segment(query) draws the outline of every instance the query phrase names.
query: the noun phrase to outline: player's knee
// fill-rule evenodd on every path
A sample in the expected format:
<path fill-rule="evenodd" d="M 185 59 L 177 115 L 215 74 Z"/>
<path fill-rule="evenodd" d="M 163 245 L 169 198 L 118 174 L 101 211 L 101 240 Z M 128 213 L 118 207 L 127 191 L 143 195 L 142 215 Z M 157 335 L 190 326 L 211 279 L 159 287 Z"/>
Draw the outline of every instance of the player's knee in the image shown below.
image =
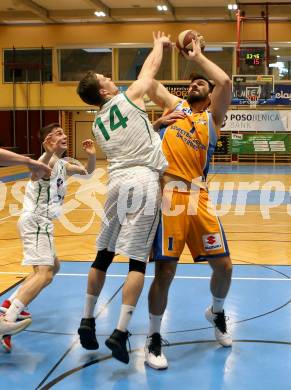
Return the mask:
<path fill-rule="evenodd" d="M 146 268 L 146 264 L 145 262 L 133 259 L 129 259 L 129 272 L 133 271 L 143 273 L 141 274 L 145 274 Z"/>
<path fill-rule="evenodd" d="M 156 269 L 155 276 L 155 280 L 160 284 L 164 286 L 166 286 L 170 284 L 174 278 L 176 271 L 176 264 L 168 262 L 166 262 L 162 264 L 159 264 Z"/>
<path fill-rule="evenodd" d="M 231 276 L 232 272 L 232 263 L 230 259 L 230 257 L 225 257 L 217 261 L 215 268 L 216 272 L 217 272 L 225 276 Z"/>
<path fill-rule="evenodd" d="M 106 249 L 103 250 L 99 251 L 98 252 L 95 259 L 96 260 L 92 263 L 91 267 L 102 271 L 106 273 L 114 257 L 114 252 L 110 252 Z"/>
<path fill-rule="evenodd" d="M 60 268 L 60 264 L 57 258 L 56 257 L 53 269 L 53 276 L 57 274 L 59 272 Z"/>
<path fill-rule="evenodd" d="M 40 277 L 42 281 L 42 285 L 45 286 L 49 285 L 53 280 L 54 276 L 53 270 L 52 269 L 50 270 L 45 271 L 47 272 L 43 272 L 38 276 Z"/>

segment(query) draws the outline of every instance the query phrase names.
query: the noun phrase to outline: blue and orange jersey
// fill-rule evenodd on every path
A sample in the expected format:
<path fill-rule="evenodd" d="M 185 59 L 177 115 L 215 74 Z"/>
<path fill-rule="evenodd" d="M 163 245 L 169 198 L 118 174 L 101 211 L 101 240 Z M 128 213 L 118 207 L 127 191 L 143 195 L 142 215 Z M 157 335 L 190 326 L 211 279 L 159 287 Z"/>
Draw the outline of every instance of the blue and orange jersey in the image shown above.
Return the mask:
<path fill-rule="evenodd" d="M 212 114 L 208 111 L 193 113 L 190 106 L 186 100 L 180 100 L 174 110 L 178 111 L 183 111 L 187 117 L 183 119 L 179 119 L 174 123 L 165 128 L 161 129 L 160 134 L 162 141 L 162 145 L 163 151 L 168 161 L 169 165 L 165 172 L 182 178 L 190 182 L 194 179 L 199 179 L 206 182 L 209 166 L 217 141 L 219 135 L 213 124 Z"/>

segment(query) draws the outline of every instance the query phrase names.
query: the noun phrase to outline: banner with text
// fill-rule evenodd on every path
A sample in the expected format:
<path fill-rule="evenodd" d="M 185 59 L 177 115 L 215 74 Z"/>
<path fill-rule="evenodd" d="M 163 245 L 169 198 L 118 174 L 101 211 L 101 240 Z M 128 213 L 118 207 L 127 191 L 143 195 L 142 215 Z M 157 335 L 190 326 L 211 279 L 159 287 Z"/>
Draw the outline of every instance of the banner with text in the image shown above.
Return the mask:
<path fill-rule="evenodd" d="M 224 123 L 222 127 L 222 131 L 270 131 L 274 132 L 281 131 L 291 131 L 291 110 L 230 110 L 226 114 Z"/>
<path fill-rule="evenodd" d="M 281 153 L 289 153 L 291 149 L 291 142 L 289 134 L 258 134 L 254 135 L 244 134 L 232 134 L 230 142 L 230 150 L 232 154 L 249 154 L 262 153 L 266 154 Z"/>

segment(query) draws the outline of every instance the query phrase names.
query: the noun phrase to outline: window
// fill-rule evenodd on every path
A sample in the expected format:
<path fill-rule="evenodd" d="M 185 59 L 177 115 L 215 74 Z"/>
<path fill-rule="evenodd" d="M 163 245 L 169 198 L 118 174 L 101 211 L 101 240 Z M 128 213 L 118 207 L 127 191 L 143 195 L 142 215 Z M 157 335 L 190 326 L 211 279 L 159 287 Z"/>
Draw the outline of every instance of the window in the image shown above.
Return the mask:
<path fill-rule="evenodd" d="M 60 80 L 63 81 L 79 81 L 84 75 L 87 71 L 92 70 L 98 73 L 103 74 L 108 77 L 111 77 L 112 73 L 112 48 L 85 48 L 83 49 L 59 49 Z"/>
<path fill-rule="evenodd" d="M 44 81 L 42 82 L 52 81 L 52 49 L 4 49 L 4 82 L 37 82 Z"/>
<path fill-rule="evenodd" d="M 136 80 L 146 58 L 152 49 L 150 48 L 119 48 L 119 69 L 118 80 Z M 171 80 L 171 50 L 165 50 L 164 53 L 162 63 L 158 73 L 156 76 L 156 79 L 161 80 Z"/>
<path fill-rule="evenodd" d="M 291 48 L 287 47 L 275 47 L 270 49 L 270 62 L 269 66 L 272 70 L 272 74 L 273 74 L 275 78 L 275 82 L 277 80 L 291 80 Z"/>
<path fill-rule="evenodd" d="M 209 46 L 205 48 L 204 55 L 216 64 L 221 68 L 231 77 L 232 73 L 233 54 L 234 48 L 232 47 Z M 178 59 L 178 80 L 189 80 L 190 75 L 196 69 L 192 61 L 186 60 L 183 56 L 179 54 Z"/>

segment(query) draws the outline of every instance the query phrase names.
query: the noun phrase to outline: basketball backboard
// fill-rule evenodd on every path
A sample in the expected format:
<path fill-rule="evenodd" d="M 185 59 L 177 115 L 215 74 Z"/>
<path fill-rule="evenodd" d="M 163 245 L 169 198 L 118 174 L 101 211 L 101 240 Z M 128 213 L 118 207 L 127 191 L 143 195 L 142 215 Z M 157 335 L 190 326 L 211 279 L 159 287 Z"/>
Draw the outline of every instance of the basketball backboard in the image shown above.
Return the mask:
<path fill-rule="evenodd" d="M 274 75 L 232 75 L 232 104 L 246 105 L 267 104 L 274 98 Z"/>

